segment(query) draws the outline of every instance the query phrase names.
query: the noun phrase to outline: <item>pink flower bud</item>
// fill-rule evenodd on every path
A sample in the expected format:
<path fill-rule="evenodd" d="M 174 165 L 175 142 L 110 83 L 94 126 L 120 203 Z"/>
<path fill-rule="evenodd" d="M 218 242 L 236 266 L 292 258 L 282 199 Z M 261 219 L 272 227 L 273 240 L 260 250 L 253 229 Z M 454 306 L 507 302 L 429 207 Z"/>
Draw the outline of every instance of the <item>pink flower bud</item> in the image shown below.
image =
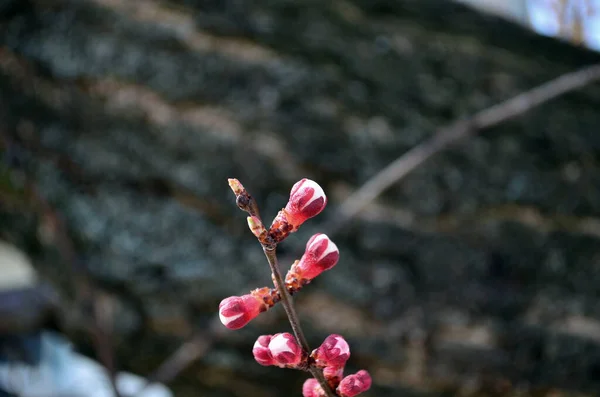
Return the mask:
<path fill-rule="evenodd" d="M 279 333 L 272 336 L 271 340 L 269 341 L 268 348 L 273 359 L 273 364 L 281 367 L 294 366 L 300 363 L 302 359 L 302 350 L 294 337 L 288 333 Z"/>
<path fill-rule="evenodd" d="M 315 360 L 317 365 L 321 367 L 343 367 L 350 356 L 350 349 L 348 344 L 342 336 L 334 334 L 328 336 L 322 344 L 318 348 L 313 351 L 312 356 Z"/>
<path fill-rule="evenodd" d="M 363 385 L 364 391 L 369 390 L 372 384 L 372 379 L 369 373 L 365 370 L 359 370 L 355 375 L 359 378 Z"/>
<path fill-rule="evenodd" d="M 256 361 L 261 365 L 266 366 L 274 365 L 274 361 L 270 351 L 268 348 L 269 343 L 272 339 L 272 335 L 263 335 L 258 338 L 253 347 L 252 352 Z"/>
<path fill-rule="evenodd" d="M 219 305 L 219 316 L 222 323 L 229 329 L 238 329 L 243 327 L 260 313 L 267 309 L 266 304 L 249 294 L 240 297 L 234 296 L 229 297 L 221 301 Z"/>
<path fill-rule="evenodd" d="M 305 252 L 298 264 L 296 264 L 295 269 L 297 276 L 303 278 L 311 280 L 324 271 L 328 270 L 335 266 L 339 259 L 339 251 L 336 245 L 325 234 L 317 233 L 311 237 L 307 243 Z"/>
<path fill-rule="evenodd" d="M 293 226 L 293 230 L 295 230 L 308 219 L 313 217 L 320 213 L 325 207 L 327 203 L 327 198 L 322 188 L 314 181 L 305 178 L 293 185 L 290 195 L 290 198 L 285 208 L 285 212 L 288 223 Z"/>
<path fill-rule="evenodd" d="M 352 397 L 357 395 L 363 392 L 368 390 L 371 386 L 372 381 L 370 376 L 368 372 L 364 370 L 360 370 L 355 374 L 346 376 L 340 383 L 337 389 L 338 394 L 342 397 Z"/>
<path fill-rule="evenodd" d="M 326 396 L 318 381 L 314 378 L 310 378 L 305 381 L 303 385 L 302 390 L 303 397 L 321 397 Z"/>

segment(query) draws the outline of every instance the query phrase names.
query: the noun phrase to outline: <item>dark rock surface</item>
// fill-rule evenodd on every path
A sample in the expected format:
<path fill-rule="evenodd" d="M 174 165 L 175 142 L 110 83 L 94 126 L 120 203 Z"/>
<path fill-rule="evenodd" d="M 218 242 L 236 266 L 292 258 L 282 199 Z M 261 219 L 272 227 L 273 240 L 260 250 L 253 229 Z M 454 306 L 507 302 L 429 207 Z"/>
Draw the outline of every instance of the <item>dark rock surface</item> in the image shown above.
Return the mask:
<path fill-rule="evenodd" d="M 330 209 L 280 246 L 282 264 L 290 264 L 311 234 L 319 232 L 346 194 L 405 151 L 430 136 L 438 126 L 470 114 L 581 66 L 600 61 L 600 55 L 535 35 L 499 19 L 485 17 L 454 3 L 429 0 L 309 1 L 5 0 L 0 7 L 0 130 L 5 137 L 0 188 L 0 236 L 29 252 L 45 276 L 64 286 L 68 272 L 55 247 L 44 238 L 44 222 L 22 188 L 22 174 L 32 181 L 40 195 L 64 217 L 81 262 L 86 264 L 97 283 L 122 301 L 122 314 L 117 322 L 120 365 L 141 372 L 151 370 L 194 329 L 207 329 L 221 298 L 270 283 L 267 264 L 228 188 L 225 178 L 238 177 L 259 201 L 266 219 L 284 205 L 291 185 L 302 176 L 321 182 L 330 198 Z M 316 346 L 330 331 L 347 335 L 353 350 L 351 369 L 368 368 L 376 380 L 371 396 L 506 395 L 520 390 L 538 396 L 559 390 L 595 395 L 600 389 L 600 168 L 600 87 L 596 85 L 565 96 L 437 156 L 384 195 L 335 239 L 342 252 L 340 265 L 296 298 L 312 344 Z M 173 384 L 178 395 L 227 396 L 297 396 L 305 374 L 257 366 L 249 351 L 257 335 L 289 329 L 280 307 L 240 332 L 228 334 Z"/>

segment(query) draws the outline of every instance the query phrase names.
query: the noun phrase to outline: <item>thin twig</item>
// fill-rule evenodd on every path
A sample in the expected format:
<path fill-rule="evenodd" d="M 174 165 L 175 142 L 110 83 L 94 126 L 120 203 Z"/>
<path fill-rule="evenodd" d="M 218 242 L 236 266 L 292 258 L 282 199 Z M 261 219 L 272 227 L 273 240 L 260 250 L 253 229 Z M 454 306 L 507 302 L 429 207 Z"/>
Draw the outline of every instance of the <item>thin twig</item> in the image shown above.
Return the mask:
<path fill-rule="evenodd" d="M 292 298 L 287 289 L 280 271 L 275 248 L 268 247 L 263 245 L 263 250 L 270 266 L 272 272 L 275 285 L 281 297 L 281 302 L 285 310 L 295 336 L 306 355 L 310 354 L 311 350 L 306 338 L 301 327 L 299 318 L 294 307 Z M 334 397 L 336 396 L 326 380 L 321 370 L 309 364 L 309 370 L 313 377 L 317 380 L 328 397 Z"/>
<path fill-rule="evenodd" d="M 309 371 L 314 378 L 318 381 L 321 387 L 325 392 L 327 396 L 328 397 L 337 397 L 337 396 L 336 392 L 332 390 L 331 386 L 328 383 L 323 374 L 323 373 L 322 369 L 318 368 L 315 366 L 311 364 L 309 367 Z"/>
<path fill-rule="evenodd" d="M 147 378 L 148 384 L 157 383 L 167 383 L 173 380 L 180 373 L 195 361 L 207 352 L 218 336 L 212 335 L 208 333 L 199 333 L 195 335 L 189 340 L 185 342 L 175 351 Z"/>
<path fill-rule="evenodd" d="M 503 102 L 483 110 L 466 120 L 460 120 L 441 128 L 428 140 L 420 144 L 402 155 L 372 177 L 341 204 L 334 222 L 327 228 L 327 233 L 331 235 L 338 232 L 359 212 L 387 189 L 436 154 L 469 135 L 520 115 L 554 98 L 587 85 L 600 79 L 600 64 L 595 64 L 561 76 Z"/>
<path fill-rule="evenodd" d="M 182 372 L 198 360 L 219 340 L 224 336 L 221 329 L 216 329 L 211 326 L 208 330 L 197 331 L 188 339 L 182 342 L 179 347 L 163 360 L 159 367 L 146 377 L 144 385 L 137 390 L 134 396 L 140 396 L 151 386 L 158 383 L 167 384 L 175 379 Z"/>
<path fill-rule="evenodd" d="M 276 252 L 276 250 L 263 246 L 263 251 L 267 259 L 273 275 L 273 280 L 281 298 L 281 302 L 284 308 L 296 338 L 305 352 L 310 353 L 310 348 L 306 338 L 300 325 L 300 321 L 293 304 L 292 298 L 287 289 L 281 273 L 279 267 Z"/>

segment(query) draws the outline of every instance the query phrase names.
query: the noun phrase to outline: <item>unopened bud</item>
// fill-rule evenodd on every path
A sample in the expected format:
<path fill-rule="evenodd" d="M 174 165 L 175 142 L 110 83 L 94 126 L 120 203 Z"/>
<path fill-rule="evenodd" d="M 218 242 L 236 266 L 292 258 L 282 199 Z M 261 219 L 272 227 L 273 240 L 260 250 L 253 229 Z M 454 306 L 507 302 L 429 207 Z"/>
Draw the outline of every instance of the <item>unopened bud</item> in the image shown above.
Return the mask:
<path fill-rule="evenodd" d="M 274 365 L 274 361 L 268 346 L 272 338 L 272 335 L 263 335 L 258 338 L 253 347 L 252 352 L 256 361 L 261 365 L 266 366 Z"/>
<path fill-rule="evenodd" d="M 239 297 L 237 296 L 232 296 L 222 300 L 219 306 L 219 316 L 222 323 L 229 329 L 238 329 L 243 327 L 260 313 L 266 310 L 267 308 L 266 304 L 250 294 Z"/>
<path fill-rule="evenodd" d="M 318 233 L 312 236 L 307 243 L 305 252 L 300 260 L 295 267 L 296 277 L 312 280 L 322 272 L 330 269 L 336 265 L 339 259 L 339 251 L 336 245 L 331 241 L 327 235 Z"/>
<path fill-rule="evenodd" d="M 233 178 L 229 178 L 228 181 L 228 183 L 234 194 L 238 195 L 242 193 L 245 189 L 241 183 L 237 179 Z"/>
<path fill-rule="evenodd" d="M 313 351 L 312 356 L 315 360 L 317 365 L 321 367 L 334 367 L 339 368 L 343 367 L 350 356 L 350 349 L 348 344 L 342 336 L 334 334 L 328 336 L 322 344 L 318 348 Z"/>
<path fill-rule="evenodd" d="M 267 231 L 260 219 L 259 217 L 255 216 L 248 216 L 247 219 L 248 225 L 251 231 L 257 238 L 261 238 L 261 237 L 266 235 Z"/>
<path fill-rule="evenodd" d="M 288 333 L 281 333 L 273 335 L 268 345 L 268 348 L 273 359 L 275 365 L 282 367 L 292 367 L 300 363 L 302 359 L 302 349 L 298 344 L 294 336 Z"/>
<path fill-rule="evenodd" d="M 357 395 L 363 392 L 368 390 L 371 386 L 372 380 L 368 372 L 364 370 L 360 370 L 355 374 L 346 376 L 340 383 L 337 389 L 339 396 L 344 397 L 352 397 Z"/>
<path fill-rule="evenodd" d="M 369 389 L 370 388 L 372 383 L 372 379 L 369 373 L 365 370 L 360 370 L 355 374 L 360 380 L 363 384 L 365 388 L 365 391 Z"/>
<path fill-rule="evenodd" d="M 314 181 L 304 178 L 298 182 L 292 187 L 289 200 L 284 210 L 288 223 L 292 226 L 294 231 L 303 223 L 308 219 L 313 217 L 320 213 L 325 207 L 327 203 L 327 198 L 322 188 Z"/>
<path fill-rule="evenodd" d="M 326 396 L 318 381 L 314 378 L 310 378 L 305 381 L 303 385 L 302 390 L 303 397 L 322 397 Z"/>

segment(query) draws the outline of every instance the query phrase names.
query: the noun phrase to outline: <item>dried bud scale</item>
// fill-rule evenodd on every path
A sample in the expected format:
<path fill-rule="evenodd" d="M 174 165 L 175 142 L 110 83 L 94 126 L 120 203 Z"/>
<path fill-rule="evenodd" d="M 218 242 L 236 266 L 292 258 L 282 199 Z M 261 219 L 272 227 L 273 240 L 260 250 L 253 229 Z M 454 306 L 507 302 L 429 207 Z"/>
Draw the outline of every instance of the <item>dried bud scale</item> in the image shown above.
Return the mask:
<path fill-rule="evenodd" d="M 274 306 L 278 302 L 280 301 L 280 296 L 276 289 L 265 287 L 261 288 L 257 288 L 249 293 L 257 299 L 261 301 L 266 305 L 267 309 Z"/>
<path fill-rule="evenodd" d="M 285 210 L 281 210 L 274 219 L 268 233 L 270 237 L 274 242 L 278 243 L 284 240 L 290 233 L 294 231 L 293 226 L 288 222 L 287 217 Z"/>

